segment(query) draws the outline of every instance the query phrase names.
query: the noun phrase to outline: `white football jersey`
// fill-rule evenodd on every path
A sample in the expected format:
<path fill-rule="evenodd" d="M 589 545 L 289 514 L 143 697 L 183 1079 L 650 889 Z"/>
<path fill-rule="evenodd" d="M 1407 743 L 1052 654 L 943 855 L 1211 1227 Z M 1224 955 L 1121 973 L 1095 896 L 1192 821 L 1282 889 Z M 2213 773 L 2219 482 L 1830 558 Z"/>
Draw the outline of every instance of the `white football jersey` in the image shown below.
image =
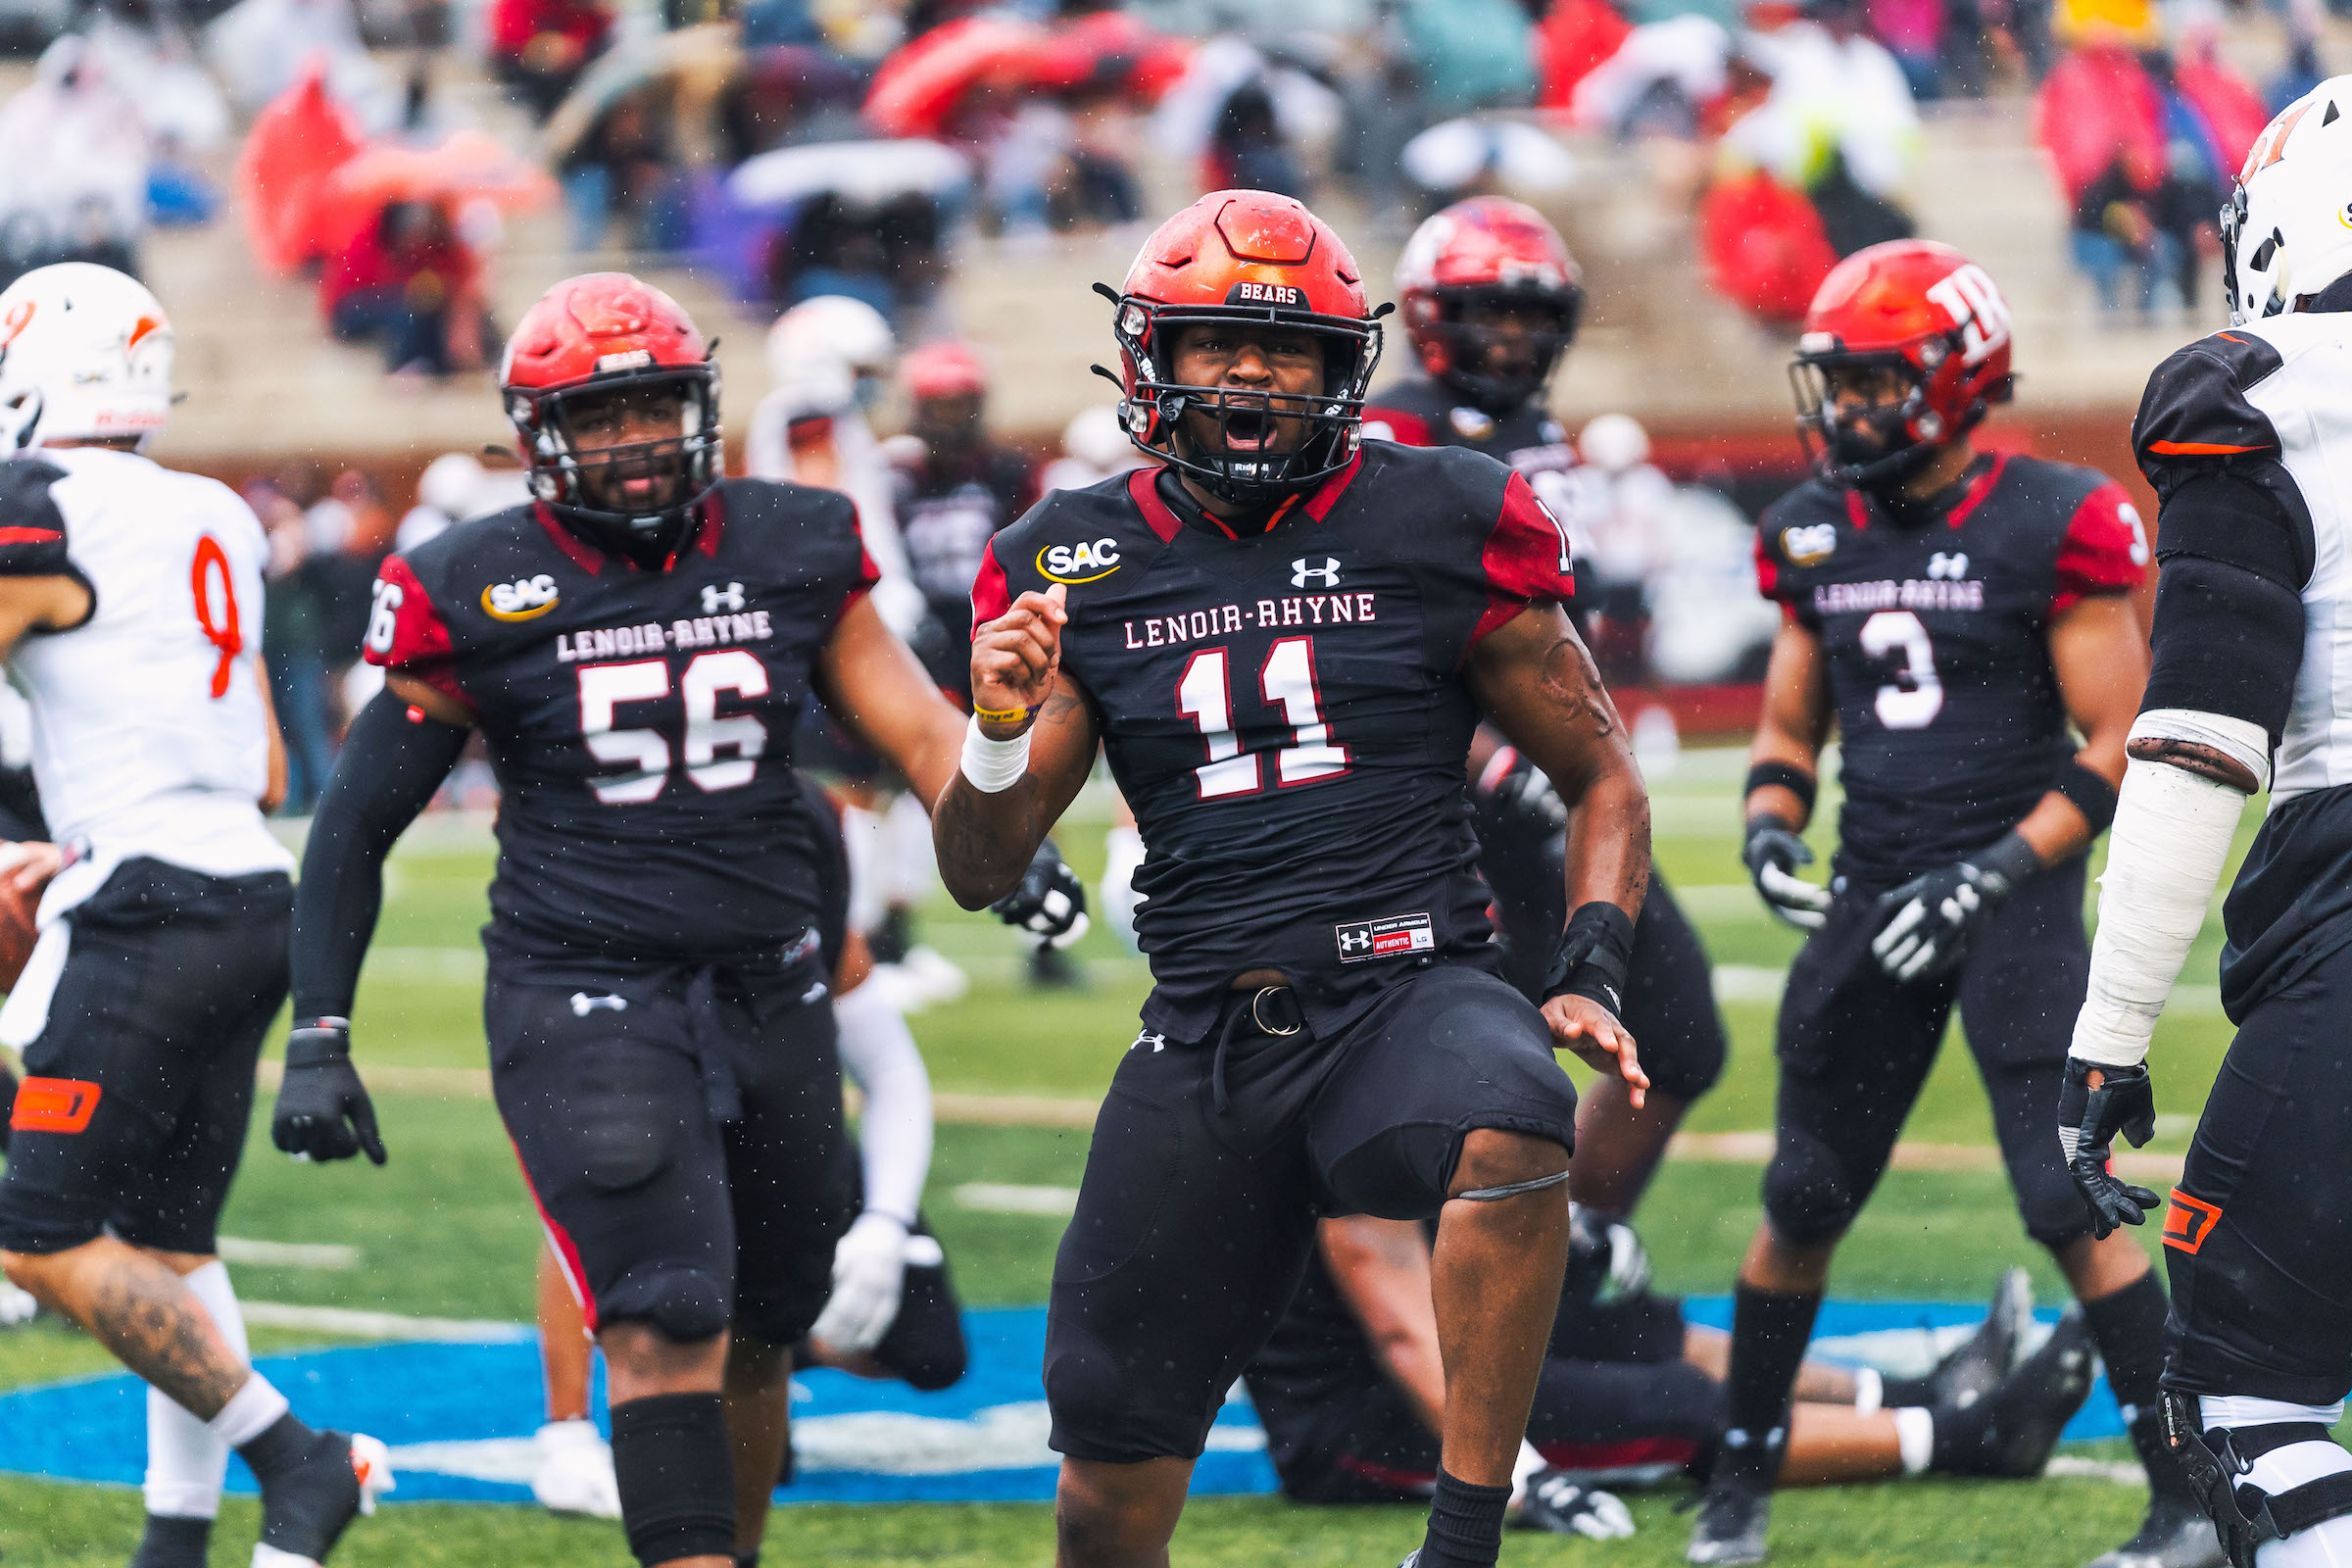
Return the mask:
<path fill-rule="evenodd" d="M 98 447 L 28 452 L 12 461 L 0 545 L 40 549 L 42 528 L 62 525 L 66 567 L 89 584 L 95 603 L 89 620 L 70 630 L 26 635 L 9 658 L 9 677 L 30 706 L 34 776 L 53 838 L 80 857 L 43 903 L 44 922 L 96 887 L 116 863 L 142 855 L 220 877 L 292 867 L 292 858 L 269 831 L 257 804 L 268 786 L 270 721 L 261 683 L 266 535 L 250 508 L 222 483 L 162 467 L 143 457 Z"/>

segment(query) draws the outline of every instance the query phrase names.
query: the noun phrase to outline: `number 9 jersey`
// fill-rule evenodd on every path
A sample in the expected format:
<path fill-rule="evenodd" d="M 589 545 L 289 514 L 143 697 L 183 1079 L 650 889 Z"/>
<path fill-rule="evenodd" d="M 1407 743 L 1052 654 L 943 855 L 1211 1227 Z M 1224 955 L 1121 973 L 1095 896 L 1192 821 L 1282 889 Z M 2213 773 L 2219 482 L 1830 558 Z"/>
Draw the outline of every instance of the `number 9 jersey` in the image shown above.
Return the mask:
<path fill-rule="evenodd" d="M 2149 557 L 2144 529 L 2124 489 L 2095 470 L 2023 456 L 1982 456 L 1942 496 L 1909 506 L 1898 519 L 1879 498 L 1815 477 L 1780 499 L 1760 518 L 1756 548 L 1759 587 L 1794 621 L 1820 636 L 1841 745 L 1842 807 L 1837 870 L 1864 891 L 1882 891 L 1984 848 L 2029 814 L 2076 748 L 2047 647 L 2051 623 L 2085 596 L 2126 593 L 2140 582 Z"/>
<path fill-rule="evenodd" d="M 502 792 L 491 938 L 519 956 L 710 962 L 768 954 L 819 924 L 828 834 L 792 772 L 791 737 L 812 695 L 816 662 L 844 612 L 876 579 L 848 499 L 828 491 L 744 478 L 723 482 L 702 505 L 696 529 L 662 571 L 590 549 L 534 502 L 463 524 L 382 566 L 366 642 L 368 661 L 419 680 L 464 705 L 483 734 Z"/>
<path fill-rule="evenodd" d="M 1313 493 L 1289 504 L 1265 533 L 1236 539 L 1190 507 L 1168 469 L 1146 468 L 1048 498 L 990 543 L 974 592 L 975 625 L 1001 616 L 1020 593 L 1068 586 L 1061 666 L 1090 696 L 1113 774 L 1135 811 L 1149 857 L 1137 874 L 1137 934 L 1158 983 L 1143 1013 L 1146 1029 L 1188 1041 L 1206 1037 L 1234 975 L 1262 966 L 1285 972 L 1320 1038 L 1334 1038 L 1398 981 L 1441 959 L 1497 967 L 1467 796 L 1466 754 L 1478 713 L 1464 669 L 1474 644 L 1535 603 L 1572 596 L 1566 538 L 1522 478 L 1478 453 L 1374 443 Z"/>
<path fill-rule="evenodd" d="M 41 449 L 0 462 L 0 575 L 76 577 L 93 598 L 89 616 L 74 628 L 26 634 L 9 657 L 10 674 L 32 709 L 35 780 L 51 834 L 82 862 L 56 883 L 44 906 L 51 915 L 93 889 L 123 859 L 146 855 L 216 877 L 291 869 L 291 858 L 268 831 L 257 806 L 268 785 L 270 735 L 260 671 L 265 534 L 249 507 L 216 480 L 166 469 L 140 456 L 100 448 Z"/>

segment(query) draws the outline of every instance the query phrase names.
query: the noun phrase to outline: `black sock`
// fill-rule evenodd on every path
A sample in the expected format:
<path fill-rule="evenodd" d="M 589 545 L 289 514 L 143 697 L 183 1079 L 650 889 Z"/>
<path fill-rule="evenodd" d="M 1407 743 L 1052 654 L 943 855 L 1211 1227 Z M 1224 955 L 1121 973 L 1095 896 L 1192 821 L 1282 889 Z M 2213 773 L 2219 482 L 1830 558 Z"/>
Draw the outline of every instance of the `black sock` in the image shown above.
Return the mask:
<path fill-rule="evenodd" d="M 1932 1378 L 1903 1378 L 1882 1376 L 1881 1408 L 1889 1410 L 1910 1407 L 1929 1407 L 1936 1401 Z"/>
<path fill-rule="evenodd" d="M 2091 1337 L 2104 1362 L 2111 1387 L 2129 1421 L 2134 1408 L 2155 1409 L 2165 1355 L 2165 1332 L 2169 1301 L 2152 1269 L 2122 1290 L 2082 1302 Z"/>
<path fill-rule="evenodd" d="M 259 1435 L 237 1448 L 237 1452 L 244 1457 L 258 1480 L 266 1487 L 275 1478 L 300 1465 L 309 1455 L 319 1435 L 289 1411 Z"/>
<path fill-rule="evenodd" d="M 146 1516 L 143 1536 L 128 1568 L 205 1568 L 213 1519 L 202 1517 L 161 1515 L 151 1513 Z"/>
<path fill-rule="evenodd" d="M 1717 1476 L 1768 1489 L 1776 1479 L 1785 1446 L 1792 1384 L 1804 1358 L 1821 1297 L 1818 1293 L 1777 1293 L 1740 1282 L 1736 1287 L 1732 1350 L 1726 1388 L 1728 1426 L 1716 1466 Z"/>
<path fill-rule="evenodd" d="M 1438 1474 L 1426 1537 L 1419 1553 L 1418 1568 L 1494 1568 L 1499 1557 L 1504 1514 L 1510 1494 L 1510 1487 L 1488 1487 L 1463 1482 L 1441 1468 Z"/>
<path fill-rule="evenodd" d="M 626 1534 L 637 1560 L 647 1565 L 705 1555 L 734 1558 L 735 1526 L 732 1456 L 719 1394 L 660 1395 L 612 1405 L 612 1452 Z"/>

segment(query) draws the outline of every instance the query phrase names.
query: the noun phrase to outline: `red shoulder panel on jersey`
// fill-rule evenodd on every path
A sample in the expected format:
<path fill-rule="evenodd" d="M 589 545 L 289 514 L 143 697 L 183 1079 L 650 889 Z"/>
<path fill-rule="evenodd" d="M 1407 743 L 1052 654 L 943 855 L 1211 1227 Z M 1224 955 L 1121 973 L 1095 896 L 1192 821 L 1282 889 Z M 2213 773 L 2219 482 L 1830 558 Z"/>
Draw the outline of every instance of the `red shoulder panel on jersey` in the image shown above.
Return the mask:
<path fill-rule="evenodd" d="M 416 678 L 472 710 L 473 704 L 457 680 L 451 637 L 443 616 L 410 564 L 398 555 L 387 557 L 379 568 L 369 623 L 362 653 L 367 662 Z"/>
<path fill-rule="evenodd" d="M 1326 480 L 1301 503 L 1302 509 L 1317 524 L 1323 522 L 1361 468 L 1362 457 L 1359 450 L 1343 468 Z"/>
<path fill-rule="evenodd" d="M 2077 508 L 2058 551 L 2050 614 L 2054 617 L 2088 596 L 2129 592 L 2137 587 L 2144 577 L 2149 552 L 2143 524 L 2126 490 L 2110 481 L 2093 490 Z"/>
<path fill-rule="evenodd" d="M 997 539 L 992 539 L 983 550 L 972 592 L 974 630 L 1009 612 L 1011 600 L 1006 575 L 995 553 Z"/>
<path fill-rule="evenodd" d="M 1400 444 L 1418 447 L 1437 446 L 1427 421 L 1420 416 L 1401 410 L 1383 407 L 1367 406 L 1362 413 L 1365 423 L 1382 422 L 1390 428 L 1394 440 Z"/>
<path fill-rule="evenodd" d="M 1182 524 L 1173 512 L 1156 494 L 1156 479 L 1161 470 L 1157 465 L 1152 465 L 1132 469 L 1127 485 L 1131 499 L 1148 524 L 1163 543 L 1171 542 Z"/>
<path fill-rule="evenodd" d="M 852 502 L 853 528 L 858 544 L 858 563 L 857 580 L 846 590 L 835 614 L 834 624 L 838 625 L 857 602 L 867 596 L 880 578 L 880 570 L 864 542 L 862 518 Z"/>
<path fill-rule="evenodd" d="M 1488 586 L 1488 605 L 1471 635 L 1473 645 L 1510 620 L 1533 602 L 1567 603 L 1575 594 L 1570 546 L 1565 528 L 1541 502 L 1522 475 L 1510 474 L 1498 515 L 1482 551 L 1482 565 Z"/>

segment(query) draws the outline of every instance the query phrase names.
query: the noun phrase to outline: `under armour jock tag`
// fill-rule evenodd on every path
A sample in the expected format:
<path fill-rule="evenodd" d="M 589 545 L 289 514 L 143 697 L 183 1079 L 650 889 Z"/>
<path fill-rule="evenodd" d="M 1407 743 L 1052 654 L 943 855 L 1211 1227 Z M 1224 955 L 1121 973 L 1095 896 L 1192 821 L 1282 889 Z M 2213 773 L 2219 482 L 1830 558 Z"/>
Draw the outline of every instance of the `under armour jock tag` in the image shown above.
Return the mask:
<path fill-rule="evenodd" d="M 1335 926 L 1340 959 L 1345 963 L 1434 951 L 1436 946 L 1431 915 L 1425 911 L 1366 921 L 1346 923 Z"/>

